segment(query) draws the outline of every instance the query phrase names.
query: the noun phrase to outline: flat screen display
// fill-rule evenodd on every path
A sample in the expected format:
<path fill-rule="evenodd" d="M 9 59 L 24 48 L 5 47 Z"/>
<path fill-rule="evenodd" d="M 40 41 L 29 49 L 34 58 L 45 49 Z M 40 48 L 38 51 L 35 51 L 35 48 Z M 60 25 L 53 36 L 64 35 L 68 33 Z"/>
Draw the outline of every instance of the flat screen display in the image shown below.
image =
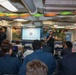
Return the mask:
<path fill-rule="evenodd" d="M 40 40 L 40 28 L 23 28 L 22 31 L 22 40 Z"/>

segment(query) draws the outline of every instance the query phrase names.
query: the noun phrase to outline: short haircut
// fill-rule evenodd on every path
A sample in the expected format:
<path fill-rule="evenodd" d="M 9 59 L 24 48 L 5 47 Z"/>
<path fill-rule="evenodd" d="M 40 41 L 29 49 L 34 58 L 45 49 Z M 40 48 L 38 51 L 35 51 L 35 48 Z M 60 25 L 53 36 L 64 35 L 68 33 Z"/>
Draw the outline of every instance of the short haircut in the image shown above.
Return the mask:
<path fill-rule="evenodd" d="M 49 32 L 53 32 L 53 30 L 49 30 Z"/>
<path fill-rule="evenodd" d="M 9 42 L 9 40 L 5 40 L 7 39 L 3 40 L 2 44 L 8 44 Z"/>
<path fill-rule="evenodd" d="M 68 41 L 66 41 L 65 44 L 66 44 L 68 48 L 72 48 L 73 44 L 72 46 L 72 42 Z"/>
<path fill-rule="evenodd" d="M 10 52 L 8 51 L 12 48 L 12 44 L 8 43 L 7 44 L 3 44 L 1 45 L 1 49 L 4 54 L 7 52 Z"/>
<path fill-rule="evenodd" d="M 38 60 L 34 60 L 32 61 L 27 63 L 26 68 L 26 75 L 47 75 L 48 69 L 48 68 L 42 61 Z"/>
<path fill-rule="evenodd" d="M 41 42 L 38 40 L 34 40 L 32 44 L 33 50 L 41 49 Z"/>

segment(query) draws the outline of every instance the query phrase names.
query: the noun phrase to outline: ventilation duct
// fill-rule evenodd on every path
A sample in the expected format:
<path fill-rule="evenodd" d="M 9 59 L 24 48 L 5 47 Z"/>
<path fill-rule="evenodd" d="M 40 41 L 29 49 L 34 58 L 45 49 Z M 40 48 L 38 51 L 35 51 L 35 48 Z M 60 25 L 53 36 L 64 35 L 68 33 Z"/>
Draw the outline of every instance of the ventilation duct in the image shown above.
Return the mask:
<path fill-rule="evenodd" d="M 33 1 L 34 0 L 21 0 L 22 2 L 29 11 L 31 14 L 35 14 L 37 11 L 37 9 Z"/>

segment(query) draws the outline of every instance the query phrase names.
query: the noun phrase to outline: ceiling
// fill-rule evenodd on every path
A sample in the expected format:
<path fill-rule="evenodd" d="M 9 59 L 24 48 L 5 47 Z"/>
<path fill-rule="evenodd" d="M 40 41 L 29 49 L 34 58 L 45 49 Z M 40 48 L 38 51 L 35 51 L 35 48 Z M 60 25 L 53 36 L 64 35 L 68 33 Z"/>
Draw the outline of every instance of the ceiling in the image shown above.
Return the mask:
<path fill-rule="evenodd" d="M 44 10 L 45 14 L 47 12 L 53 11 L 51 12 L 56 11 L 54 12 L 58 11 L 56 12 L 65 11 L 75 11 L 76 9 L 76 0 L 45 0 L 44 4 L 44 8 L 45 12 Z"/>
<path fill-rule="evenodd" d="M 9 0 L 19 11 L 16 13 L 28 13 L 27 9 L 26 9 L 21 1 L 22 0 Z M 38 10 L 39 9 L 43 9 L 43 7 L 42 0 L 33 0 L 34 3 Z M 11 12 L 9 11 L 4 8 L 0 6 L 0 12 Z M 38 11 L 39 13 L 39 10 Z"/>
<path fill-rule="evenodd" d="M 76 12 L 76 0 L 33 0 L 34 3 L 37 9 L 37 13 L 43 14 L 48 13 L 54 12 L 59 14 L 58 15 L 54 16 L 45 17 L 44 15 L 40 17 L 36 17 L 32 16 L 32 15 L 26 18 L 23 19 L 33 21 L 43 22 L 42 23 L 45 21 L 50 21 L 48 22 L 52 21 L 54 23 L 48 25 L 52 25 L 56 24 L 62 26 L 71 26 L 75 24 L 76 22 L 76 14 L 62 15 L 60 15 L 61 12 L 66 12 L 64 11 L 71 12 Z M 23 13 L 29 13 L 27 9 L 26 9 L 24 5 L 21 1 L 22 0 L 8 0 L 20 11 L 16 12 L 12 12 L 15 13 L 20 13 L 18 14 Z M 11 13 L 11 12 L 1 6 L 0 7 L 0 12 L 7 13 Z M 0 20 L 6 20 L 11 21 L 14 20 L 7 17 L 0 17 Z"/>

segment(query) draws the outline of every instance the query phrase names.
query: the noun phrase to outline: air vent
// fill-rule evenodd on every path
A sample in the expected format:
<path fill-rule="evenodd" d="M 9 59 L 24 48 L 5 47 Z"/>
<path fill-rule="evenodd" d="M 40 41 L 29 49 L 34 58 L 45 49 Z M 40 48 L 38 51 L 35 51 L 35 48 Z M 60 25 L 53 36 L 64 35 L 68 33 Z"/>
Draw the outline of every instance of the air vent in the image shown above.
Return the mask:
<path fill-rule="evenodd" d="M 46 12 L 59 11 L 75 11 L 76 9 L 76 0 L 45 0 L 44 9 L 45 14 Z"/>

